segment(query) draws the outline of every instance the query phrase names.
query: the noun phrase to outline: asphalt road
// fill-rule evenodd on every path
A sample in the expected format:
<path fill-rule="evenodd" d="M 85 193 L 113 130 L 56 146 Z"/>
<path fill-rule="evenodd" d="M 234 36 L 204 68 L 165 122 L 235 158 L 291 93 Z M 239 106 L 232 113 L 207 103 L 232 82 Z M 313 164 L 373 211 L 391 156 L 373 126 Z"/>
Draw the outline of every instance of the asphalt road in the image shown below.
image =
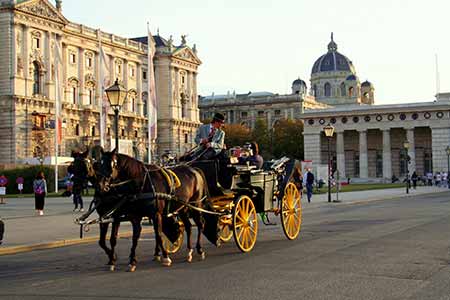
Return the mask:
<path fill-rule="evenodd" d="M 434 299 L 450 299 L 450 213 L 450 193 L 439 194 L 332 207 L 305 209 L 301 237 L 295 241 L 286 241 L 280 226 L 261 227 L 255 249 L 249 254 L 241 254 L 231 242 L 217 249 L 206 243 L 207 257 L 205 261 L 194 260 L 191 264 L 185 263 L 185 249 L 173 256 L 174 264 L 169 269 L 151 261 L 154 244 L 152 236 L 145 235 L 138 248 L 139 267 L 135 273 L 126 273 L 129 242 L 128 238 L 119 240 L 118 252 L 119 256 L 118 270 L 110 273 L 105 265 L 107 258 L 96 244 L 87 244 L 4 256 L 0 256 L 0 299 L 216 299 Z"/>

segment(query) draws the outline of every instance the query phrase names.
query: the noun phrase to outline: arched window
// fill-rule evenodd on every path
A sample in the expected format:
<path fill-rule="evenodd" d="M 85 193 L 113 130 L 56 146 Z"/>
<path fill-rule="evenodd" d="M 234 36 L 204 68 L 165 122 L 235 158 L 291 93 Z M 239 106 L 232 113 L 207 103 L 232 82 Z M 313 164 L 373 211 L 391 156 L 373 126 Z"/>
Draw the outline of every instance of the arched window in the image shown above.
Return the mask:
<path fill-rule="evenodd" d="M 345 84 L 343 81 L 340 86 L 341 96 L 344 97 L 346 96 L 346 89 Z"/>
<path fill-rule="evenodd" d="M 328 83 L 325 83 L 324 88 L 324 96 L 326 97 L 330 97 L 331 95 L 331 87 L 330 83 L 326 82 Z"/>
<path fill-rule="evenodd" d="M 143 109 L 143 116 L 147 116 L 147 104 L 148 94 L 149 93 L 146 92 L 142 93 Z"/>
<path fill-rule="evenodd" d="M 317 90 L 317 86 L 318 85 L 314 84 L 313 89 L 313 96 L 318 96 Z"/>
<path fill-rule="evenodd" d="M 41 92 L 41 77 L 40 66 L 38 62 L 34 60 L 33 65 L 33 94 L 35 95 L 39 95 Z"/>
<path fill-rule="evenodd" d="M 354 88 L 352 87 L 350 87 L 348 91 L 348 95 L 351 97 L 353 97 L 354 92 Z"/>

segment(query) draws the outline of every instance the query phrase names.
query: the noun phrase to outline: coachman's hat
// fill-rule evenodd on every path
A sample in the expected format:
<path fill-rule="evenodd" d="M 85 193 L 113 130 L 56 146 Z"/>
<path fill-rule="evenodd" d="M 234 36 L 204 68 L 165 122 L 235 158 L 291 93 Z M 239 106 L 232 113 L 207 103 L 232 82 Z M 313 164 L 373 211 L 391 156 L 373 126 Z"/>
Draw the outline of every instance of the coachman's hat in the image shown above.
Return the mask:
<path fill-rule="evenodd" d="M 219 113 L 215 113 L 215 114 L 212 121 L 214 122 L 215 121 L 219 122 L 224 123 L 225 118 L 223 114 Z"/>

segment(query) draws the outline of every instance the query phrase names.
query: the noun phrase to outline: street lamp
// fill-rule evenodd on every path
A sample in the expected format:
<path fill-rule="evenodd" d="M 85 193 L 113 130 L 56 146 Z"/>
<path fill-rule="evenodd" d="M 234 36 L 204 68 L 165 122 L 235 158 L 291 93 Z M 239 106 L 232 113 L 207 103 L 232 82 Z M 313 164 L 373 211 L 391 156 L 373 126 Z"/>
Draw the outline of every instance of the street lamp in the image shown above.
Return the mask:
<path fill-rule="evenodd" d="M 406 173 L 406 193 L 409 194 L 409 163 L 410 159 L 408 153 L 408 151 L 410 147 L 409 141 L 405 141 L 403 145 L 404 147 L 405 155 Z"/>
<path fill-rule="evenodd" d="M 326 138 L 327 136 L 328 146 L 328 202 L 331 202 L 331 168 L 330 149 L 330 141 L 333 136 L 334 132 L 334 127 L 329 124 L 323 128 Z"/>
<path fill-rule="evenodd" d="M 104 91 L 106 92 L 111 107 L 113 108 L 115 115 L 115 148 L 118 153 L 119 150 L 119 138 L 118 127 L 119 111 L 125 100 L 127 95 L 127 91 L 126 90 L 123 86 L 119 84 L 118 79 L 116 79 L 115 83 Z"/>

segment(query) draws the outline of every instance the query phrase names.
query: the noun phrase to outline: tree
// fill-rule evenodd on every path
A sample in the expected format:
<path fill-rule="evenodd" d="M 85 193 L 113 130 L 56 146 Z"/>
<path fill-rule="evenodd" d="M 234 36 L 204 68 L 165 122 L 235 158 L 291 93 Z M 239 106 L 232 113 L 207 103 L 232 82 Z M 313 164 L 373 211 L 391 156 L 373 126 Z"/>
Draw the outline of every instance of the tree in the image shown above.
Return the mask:
<path fill-rule="evenodd" d="M 272 156 L 271 151 L 271 139 L 269 131 L 267 127 L 267 123 L 265 119 L 259 118 L 255 121 L 255 126 L 251 134 L 252 140 L 258 143 L 261 154 L 267 158 Z"/>
<path fill-rule="evenodd" d="M 243 125 L 237 124 L 228 124 L 224 126 L 225 136 L 225 143 L 229 148 L 235 146 L 240 146 L 251 139 L 251 132 L 249 128 Z"/>
<path fill-rule="evenodd" d="M 276 157 L 286 156 L 291 157 L 298 159 L 304 159 L 303 128 L 303 122 L 299 120 L 292 120 L 284 119 L 277 122 L 273 129 L 273 135 L 272 139 L 273 145 L 273 155 Z"/>

